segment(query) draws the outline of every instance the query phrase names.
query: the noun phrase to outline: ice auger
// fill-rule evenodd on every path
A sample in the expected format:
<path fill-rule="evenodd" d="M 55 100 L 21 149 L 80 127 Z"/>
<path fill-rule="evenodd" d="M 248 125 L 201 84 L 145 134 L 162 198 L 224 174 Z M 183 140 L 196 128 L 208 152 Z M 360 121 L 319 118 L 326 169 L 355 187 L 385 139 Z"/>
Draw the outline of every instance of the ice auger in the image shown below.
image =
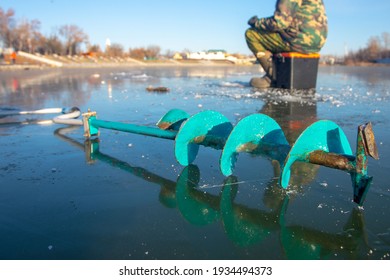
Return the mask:
<path fill-rule="evenodd" d="M 357 137 L 357 148 L 355 156 L 345 134 L 339 126 L 332 121 L 322 120 L 316 122 L 303 131 L 294 144 L 290 146 L 281 128 L 275 120 L 265 114 L 253 114 L 241 119 L 234 127 L 225 116 L 218 112 L 209 110 L 191 116 L 184 111 L 177 109 L 172 109 L 157 122 L 157 127 L 152 127 L 116 122 L 105 121 L 97 119 L 96 112 L 88 112 L 83 115 L 84 134 L 87 139 L 99 136 L 99 128 L 109 129 L 175 140 L 175 156 L 179 163 L 186 166 L 192 163 L 196 158 L 200 145 L 221 149 L 220 166 L 221 171 L 226 177 L 232 174 L 238 154 L 244 152 L 264 156 L 278 162 L 281 168 L 280 185 L 284 188 L 288 188 L 290 177 L 290 168 L 294 162 L 300 161 L 346 171 L 351 175 L 354 192 L 354 201 L 361 206 L 372 180 L 367 171 L 368 155 L 378 160 L 378 154 L 371 123 L 359 126 Z"/>

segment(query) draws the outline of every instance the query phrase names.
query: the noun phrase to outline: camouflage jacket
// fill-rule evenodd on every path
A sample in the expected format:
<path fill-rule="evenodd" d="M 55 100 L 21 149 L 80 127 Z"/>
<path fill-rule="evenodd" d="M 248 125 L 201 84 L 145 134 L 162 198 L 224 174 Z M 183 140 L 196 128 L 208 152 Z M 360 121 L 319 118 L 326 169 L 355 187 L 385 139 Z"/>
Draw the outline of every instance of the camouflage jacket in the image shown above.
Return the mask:
<path fill-rule="evenodd" d="M 276 9 L 274 15 L 271 17 L 259 19 L 255 26 L 256 29 L 263 32 L 278 32 L 286 42 L 288 42 L 294 51 L 306 53 L 315 52 L 319 52 L 326 40 L 328 28 L 327 25 L 327 18 L 324 5 L 322 0 L 278 0 L 276 4 Z"/>

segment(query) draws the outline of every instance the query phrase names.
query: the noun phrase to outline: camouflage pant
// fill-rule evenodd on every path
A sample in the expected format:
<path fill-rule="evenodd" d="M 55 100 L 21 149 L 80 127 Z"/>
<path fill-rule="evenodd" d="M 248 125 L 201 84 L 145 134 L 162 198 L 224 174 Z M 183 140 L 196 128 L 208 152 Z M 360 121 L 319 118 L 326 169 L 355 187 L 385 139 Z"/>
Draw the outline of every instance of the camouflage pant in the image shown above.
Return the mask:
<path fill-rule="evenodd" d="M 246 41 L 249 48 L 255 56 L 259 52 L 264 52 L 268 51 L 272 53 L 288 52 L 293 51 L 291 47 L 288 43 L 283 40 L 279 33 L 271 32 L 273 33 L 267 32 L 263 32 L 255 30 L 252 28 L 248 28 L 245 34 Z"/>

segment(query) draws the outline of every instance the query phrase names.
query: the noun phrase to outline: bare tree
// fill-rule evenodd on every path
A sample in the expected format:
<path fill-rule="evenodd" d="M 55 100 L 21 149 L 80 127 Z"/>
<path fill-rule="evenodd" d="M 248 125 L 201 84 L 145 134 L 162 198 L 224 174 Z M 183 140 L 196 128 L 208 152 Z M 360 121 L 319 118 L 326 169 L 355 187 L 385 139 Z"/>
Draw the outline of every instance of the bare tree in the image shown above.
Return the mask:
<path fill-rule="evenodd" d="M 165 51 L 165 55 L 163 55 L 167 58 L 171 58 L 175 55 L 175 51 L 168 49 Z"/>
<path fill-rule="evenodd" d="M 64 47 L 59 37 L 54 33 L 47 38 L 46 38 L 44 46 L 44 52 L 47 54 L 62 54 L 65 52 Z"/>
<path fill-rule="evenodd" d="M 14 27 L 15 21 L 13 17 L 14 17 L 15 13 L 13 9 L 9 9 L 5 12 L 1 7 L 0 10 L 0 38 L 4 45 L 4 46 L 8 47 L 12 47 L 13 35 L 12 31 Z"/>
<path fill-rule="evenodd" d="M 385 51 L 386 51 L 390 50 L 390 33 L 386 32 L 383 32 L 382 35 L 383 46 Z"/>
<path fill-rule="evenodd" d="M 381 51 L 381 47 L 380 40 L 378 36 L 372 36 L 374 37 L 370 37 L 370 38 L 367 45 L 367 56 L 368 60 L 373 60 L 379 58 Z"/>
<path fill-rule="evenodd" d="M 34 52 L 39 42 L 42 35 L 39 31 L 40 27 L 40 20 L 22 20 L 16 27 L 14 30 L 14 40 L 13 44 L 16 49 L 26 51 L 31 53 Z"/>
<path fill-rule="evenodd" d="M 151 59 L 155 59 L 159 56 L 161 49 L 159 46 L 155 45 L 151 45 L 147 47 L 146 52 L 145 54 L 147 58 Z"/>
<path fill-rule="evenodd" d="M 67 54 L 72 55 L 77 51 L 77 49 L 81 43 L 85 43 L 89 40 L 87 35 L 82 29 L 75 25 L 62 25 L 59 30 L 59 34 L 63 37 L 65 41 L 65 45 Z"/>
<path fill-rule="evenodd" d="M 108 56 L 113 56 L 122 57 L 124 54 L 124 49 L 122 45 L 117 43 L 113 43 L 107 48 L 106 49 L 105 54 Z"/>
<path fill-rule="evenodd" d="M 387 58 L 390 57 L 390 34 L 386 32 L 382 32 L 381 36 L 373 36 L 369 38 L 366 48 L 362 48 L 356 51 L 352 52 L 347 56 L 345 58 L 345 64 L 351 63 L 368 62 L 374 62 L 379 61 L 383 58 Z"/>
<path fill-rule="evenodd" d="M 180 54 L 181 54 L 183 58 L 188 58 L 188 56 L 192 51 L 190 49 L 186 48 L 184 48 Z"/>
<path fill-rule="evenodd" d="M 99 45 L 95 44 L 96 45 L 90 45 L 88 48 L 88 52 L 99 54 L 100 54 L 102 53 L 101 49 Z"/>
<path fill-rule="evenodd" d="M 136 59 L 142 59 L 146 58 L 146 52 L 145 48 L 136 48 L 132 49 L 129 49 L 129 56 Z"/>

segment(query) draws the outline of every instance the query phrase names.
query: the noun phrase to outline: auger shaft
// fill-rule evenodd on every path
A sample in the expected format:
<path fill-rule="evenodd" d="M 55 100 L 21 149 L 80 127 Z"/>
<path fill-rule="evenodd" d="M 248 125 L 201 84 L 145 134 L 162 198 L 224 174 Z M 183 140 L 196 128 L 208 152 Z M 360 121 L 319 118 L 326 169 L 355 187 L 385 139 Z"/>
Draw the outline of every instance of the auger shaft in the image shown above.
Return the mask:
<path fill-rule="evenodd" d="M 99 128 L 102 128 L 119 131 L 173 140 L 180 144 L 176 144 L 176 155 L 179 162 L 186 162 L 184 158 L 189 156 L 187 149 L 189 145 L 202 145 L 212 147 L 218 149 L 222 149 L 231 130 L 232 126 L 228 120 L 219 113 L 211 111 L 202 113 L 194 116 L 182 126 L 176 126 L 188 118 L 183 113 L 177 110 L 169 113 L 157 124 L 159 128 L 125 123 L 100 120 L 96 119 L 96 112 L 88 112 L 83 114 L 84 136 L 88 139 L 99 135 Z M 197 153 L 189 152 L 195 156 Z M 172 122 L 169 126 L 170 120 Z"/>
<path fill-rule="evenodd" d="M 138 134 L 155 137 L 173 140 L 176 139 L 177 131 L 166 130 L 162 130 L 158 128 L 138 125 L 118 122 L 99 120 L 95 118 L 91 118 L 89 121 L 90 126 L 98 128 L 102 128 L 131 133 Z"/>
<path fill-rule="evenodd" d="M 98 128 L 104 128 L 113 130 L 126 132 L 161 138 L 175 140 L 177 133 L 177 131 L 169 130 L 164 130 L 157 128 L 125 123 L 100 120 L 96 119 L 96 112 L 88 112 L 83 114 L 84 132 L 84 136 L 89 139 L 90 137 L 98 136 L 99 132 Z"/>
<path fill-rule="evenodd" d="M 335 154 L 336 153 L 331 153 L 320 150 L 317 150 L 310 153 L 309 154 L 307 160 L 310 163 L 319 165 L 331 168 L 338 169 L 350 172 L 354 172 L 356 169 L 355 163 L 354 165 L 355 158 L 354 156 Z"/>

